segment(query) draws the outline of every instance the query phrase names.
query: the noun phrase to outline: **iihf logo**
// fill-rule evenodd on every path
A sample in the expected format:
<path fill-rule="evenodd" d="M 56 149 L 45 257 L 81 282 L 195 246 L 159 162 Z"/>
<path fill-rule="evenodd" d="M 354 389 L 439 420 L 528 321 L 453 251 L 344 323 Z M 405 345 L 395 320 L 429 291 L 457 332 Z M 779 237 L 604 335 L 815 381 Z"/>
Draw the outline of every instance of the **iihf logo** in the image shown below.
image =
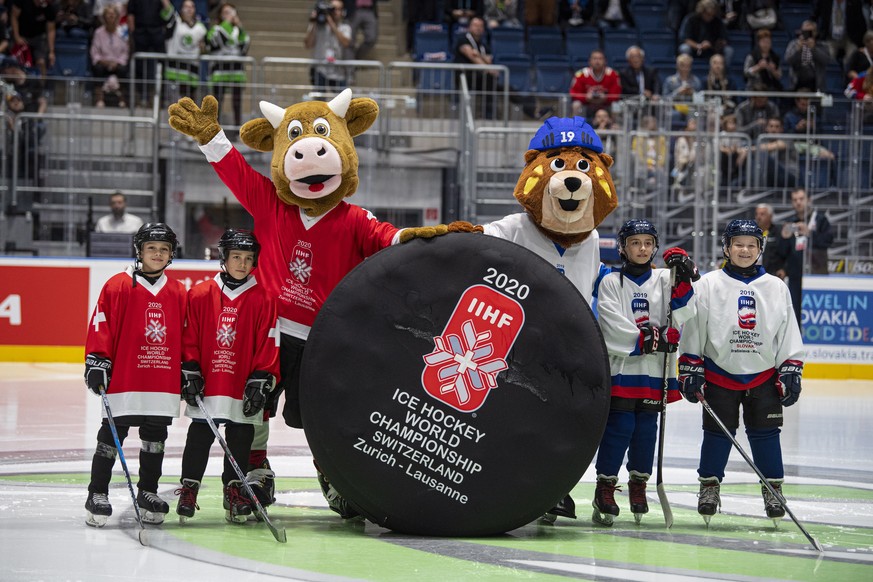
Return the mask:
<path fill-rule="evenodd" d="M 497 388 L 497 374 L 508 368 L 506 358 L 524 324 L 524 311 L 517 301 L 485 285 L 474 285 L 465 291 L 450 317 L 441 335 L 433 338 L 435 347 L 431 353 L 422 356 L 426 365 L 422 373 L 422 385 L 429 395 L 462 412 L 473 412 L 482 406 L 491 389 Z"/>
<path fill-rule="evenodd" d="M 219 347 L 224 349 L 228 349 L 232 347 L 234 343 L 236 334 L 236 327 L 237 315 L 234 313 L 222 313 L 218 319 L 216 335 L 216 342 Z"/>
<path fill-rule="evenodd" d="M 633 298 L 631 305 L 632 311 L 635 322 L 638 327 L 645 324 L 649 323 L 650 315 L 650 305 L 648 300 L 643 298 Z"/>
<path fill-rule="evenodd" d="M 167 327 L 165 323 L 165 317 L 163 311 L 160 309 L 151 308 L 146 310 L 145 317 L 146 315 L 145 337 L 148 344 L 153 345 L 162 345 L 166 342 L 167 334 Z"/>
<path fill-rule="evenodd" d="M 749 296 L 740 296 L 738 299 L 738 325 L 744 329 L 754 329 L 756 326 L 756 303 L 754 298 Z"/>
<path fill-rule="evenodd" d="M 312 251 L 299 244 L 293 249 L 289 267 L 290 273 L 297 281 L 304 285 L 308 284 L 311 275 L 313 260 Z"/>

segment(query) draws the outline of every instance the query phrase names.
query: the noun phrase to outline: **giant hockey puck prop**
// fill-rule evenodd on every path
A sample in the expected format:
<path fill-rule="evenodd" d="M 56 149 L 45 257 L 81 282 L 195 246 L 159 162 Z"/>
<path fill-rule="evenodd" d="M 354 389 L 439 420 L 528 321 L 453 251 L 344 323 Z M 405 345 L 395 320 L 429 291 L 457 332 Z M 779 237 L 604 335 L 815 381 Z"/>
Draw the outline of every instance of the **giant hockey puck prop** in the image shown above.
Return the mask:
<path fill-rule="evenodd" d="M 452 234 L 430 240 L 417 240 L 381 251 L 348 274 L 327 299 L 308 337 L 301 374 L 301 409 L 304 429 L 315 460 L 336 489 L 374 523 L 399 532 L 423 535 L 471 536 L 500 534 L 535 520 L 557 503 L 578 481 L 593 458 L 607 418 L 610 397 L 608 364 L 603 340 L 590 308 L 574 286 L 550 264 L 516 244 L 480 234 Z"/>

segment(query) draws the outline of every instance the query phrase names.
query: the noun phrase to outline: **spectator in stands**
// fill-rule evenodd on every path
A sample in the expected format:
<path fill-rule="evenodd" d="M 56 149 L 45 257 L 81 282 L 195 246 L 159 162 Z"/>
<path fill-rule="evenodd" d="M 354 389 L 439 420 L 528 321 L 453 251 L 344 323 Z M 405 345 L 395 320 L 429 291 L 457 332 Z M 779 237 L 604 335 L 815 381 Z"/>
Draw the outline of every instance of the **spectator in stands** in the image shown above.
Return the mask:
<path fill-rule="evenodd" d="M 595 130 L 603 145 L 605 152 L 613 156 L 616 152 L 616 136 L 611 133 L 618 129 L 612 116 L 608 109 L 602 108 L 596 111 L 591 121 L 591 125 Z"/>
<path fill-rule="evenodd" d="M 676 33 L 680 31 L 681 25 L 687 15 L 694 11 L 696 0 L 668 0 L 667 7 L 667 13 L 666 15 L 668 28 Z"/>
<path fill-rule="evenodd" d="M 207 35 L 207 43 L 211 54 L 215 56 L 240 58 L 247 55 L 250 46 L 251 38 L 245 30 L 235 6 L 228 2 L 224 2 L 218 7 L 219 22 L 211 28 Z M 242 90 L 247 81 L 244 63 L 237 61 L 227 61 L 214 63 L 211 69 L 210 78 L 216 98 L 220 107 L 226 93 L 230 90 L 232 95 L 233 125 L 240 126 L 242 122 Z M 342 7 L 341 0 L 335 0 L 334 3 Z"/>
<path fill-rule="evenodd" d="M 525 0 L 525 22 L 527 26 L 553 26 L 556 24 L 557 12 L 557 0 Z"/>
<path fill-rule="evenodd" d="M 810 101 L 808 97 L 801 97 L 799 96 L 794 98 L 794 106 L 783 116 L 783 125 L 786 133 L 806 134 L 809 128 L 814 132 L 816 128 L 810 128 L 807 123 L 811 113 Z M 808 88 L 799 88 L 798 93 L 810 92 Z"/>
<path fill-rule="evenodd" d="M 697 152 L 697 140 L 695 134 L 697 130 L 697 119 L 691 116 L 687 121 L 684 131 L 692 135 L 681 135 L 675 139 L 673 153 L 673 167 L 671 171 L 672 184 L 674 187 L 687 186 L 692 183 L 690 178 L 693 173 Z"/>
<path fill-rule="evenodd" d="M 95 232 L 102 233 L 136 233 L 143 224 L 143 220 L 137 216 L 127 212 L 127 202 L 126 197 L 121 191 L 116 191 L 110 197 L 110 213 L 99 218 L 95 225 Z"/>
<path fill-rule="evenodd" d="M 164 53 L 166 48 L 166 31 L 174 13 L 174 8 L 169 0 L 128 0 L 127 11 L 128 40 L 130 44 L 130 54 L 141 52 Z M 146 105 L 151 93 L 151 89 L 155 75 L 156 63 L 153 59 L 149 59 L 143 63 L 139 63 L 135 72 L 137 81 L 141 83 L 140 90 L 140 97 L 142 104 Z"/>
<path fill-rule="evenodd" d="M 565 23 L 570 27 L 578 27 L 582 26 L 587 22 L 594 22 L 594 12 L 595 0 L 563 0 L 559 5 L 558 9 L 559 13 L 559 23 Z"/>
<path fill-rule="evenodd" d="M 311 58 L 328 62 L 328 64 L 317 65 L 311 70 L 312 84 L 320 89 L 331 88 L 344 88 L 347 83 L 347 70 L 329 63 L 339 60 L 344 60 L 350 56 L 352 31 L 350 25 L 343 20 L 344 10 L 342 0 L 332 0 L 331 5 L 332 9 L 329 13 L 319 14 L 315 9 L 311 12 L 309 25 L 304 41 L 304 46 L 312 51 Z"/>
<path fill-rule="evenodd" d="M 484 10 L 484 4 L 483 0 L 448 0 L 444 2 L 448 22 L 466 27 L 470 22 L 473 17 L 483 14 Z"/>
<path fill-rule="evenodd" d="M 502 27 L 518 28 L 522 26 L 518 18 L 517 12 L 518 8 L 518 0 L 485 0 L 484 5 L 484 15 L 488 28 L 491 29 Z"/>
<path fill-rule="evenodd" d="M 57 9 L 55 3 L 47 0 L 11 0 L 12 11 L 10 21 L 14 46 L 10 49 L 14 53 L 24 47 L 28 50 L 33 64 L 40 72 L 41 77 L 46 77 L 47 70 L 55 65 L 55 44 Z"/>
<path fill-rule="evenodd" d="M 867 30 L 867 24 L 863 14 L 862 5 L 862 0 L 815 0 L 813 12 L 810 19 L 818 25 L 818 35 L 819 41 L 827 46 L 831 58 L 842 63 L 859 47 L 863 45 L 863 36 Z"/>
<path fill-rule="evenodd" d="M 686 17 L 680 29 L 679 38 L 683 40 L 679 47 L 679 53 L 688 55 L 694 58 L 708 59 L 714 54 L 723 54 L 727 63 L 731 62 L 733 50 L 727 43 L 727 30 L 719 14 L 719 6 L 715 0 L 699 0 L 693 13 Z"/>
<path fill-rule="evenodd" d="M 781 80 L 782 74 L 779 57 L 772 49 L 772 34 L 770 30 L 763 29 L 756 31 L 756 47 L 745 58 L 743 69 L 747 88 L 753 84 L 765 85 L 767 91 L 781 91 L 783 88 Z"/>
<path fill-rule="evenodd" d="M 735 114 L 726 114 L 721 119 L 722 135 L 719 140 L 721 177 L 720 181 L 722 186 L 732 185 L 739 185 L 742 174 L 742 164 L 746 158 L 744 153 L 741 159 L 740 154 L 744 147 L 744 140 L 739 136 L 735 135 L 737 131 L 737 120 Z"/>
<path fill-rule="evenodd" d="M 621 97 L 622 90 L 618 73 L 607 65 L 605 53 L 598 49 L 594 49 L 589 56 L 589 66 L 577 71 L 570 89 L 573 115 L 583 115 L 589 118 L 599 108 L 607 107 Z"/>
<path fill-rule="evenodd" d="M 663 184 L 666 176 L 668 152 L 668 140 L 658 129 L 657 118 L 653 115 L 646 115 L 641 118 L 639 132 L 632 140 L 631 149 L 635 166 L 635 172 L 637 180 L 644 181 L 647 187 L 651 189 Z"/>
<path fill-rule="evenodd" d="M 119 16 L 118 8 L 112 4 L 103 9 L 102 19 L 104 24 L 95 31 L 92 40 L 90 49 L 91 67 L 91 73 L 95 80 L 94 93 L 95 107 L 104 107 L 107 89 L 117 97 L 119 106 L 123 108 L 126 104 L 121 96 L 121 80 L 128 77 L 129 45 L 127 40 L 123 38 L 118 24 Z"/>
<path fill-rule="evenodd" d="M 467 32 L 458 38 L 454 48 L 454 62 L 458 64 L 468 64 L 489 65 L 493 63 L 493 57 L 486 41 L 484 20 L 480 17 L 476 16 L 469 20 Z M 498 88 L 498 69 L 486 71 L 474 71 L 470 70 L 463 72 L 467 79 L 469 89 L 479 96 L 482 107 L 476 108 L 482 111 L 486 119 L 493 119 L 495 112 L 495 92 Z"/>
<path fill-rule="evenodd" d="M 827 66 L 831 59 L 827 48 L 817 41 L 817 26 L 815 22 L 807 20 L 803 22 L 796 38 L 789 42 L 785 52 L 784 61 L 789 66 L 792 81 L 791 86 L 792 90 L 796 91 L 798 87 L 809 87 L 820 91 L 825 89 L 825 77 Z"/>
<path fill-rule="evenodd" d="M 742 2 L 736 0 L 732 3 L 735 7 L 739 4 L 740 12 L 736 24 L 739 26 L 732 26 L 728 24 L 728 28 L 739 28 L 743 25 L 747 26 L 751 31 L 756 32 L 763 30 L 771 30 L 777 28 L 779 21 L 779 9 L 778 0 L 749 0 Z"/>
<path fill-rule="evenodd" d="M 787 277 L 786 264 L 788 258 L 794 250 L 787 239 L 782 237 L 782 228 L 773 223 L 774 211 L 770 204 L 759 203 L 755 211 L 755 221 L 762 230 L 765 241 L 764 249 L 760 261 L 766 272 L 783 280 Z"/>
<path fill-rule="evenodd" d="M 849 82 L 868 69 L 873 65 L 873 30 L 868 30 L 863 36 L 863 46 L 854 51 L 849 58 L 847 65 L 847 75 Z"/>
<path fill-rule="evenodd" d="M 731 79 L 727 75 L 725 60 L 723 56 L 719 54 L 713 54 L 709 60 L 709 69 L 704 82 L 704 89 L 710 91 L 732 91 L 736 90 Z M 735 106 L 730 99 L 726 99 L 731 103 L 725 105 L 731 109 Z"/>
<path fill-rule="evenodd" d="M 863 72 L 852 80 L 844 93 L 848 98 L 861 101 L 863 102 L 863 123 L 868 124 L 873 123 L 873 66 Z"/>
<path fill-rule="evenodd" d="M 196 8 L 194 0 L 184 0 L 171 21 L 169 30 L 170 36 L 167 41 L 167 55 L 173 57 L 182 57 L 186 59 L 198 59 L 205 46 L 205 39 L 208 32 L 205 25 L 197 19 Z M 199 60 L 184 60 L 168 59 L 165 75 L 171 86 L 175 85 L 178 93 L 171 95 L 169 102 L 175 102 L 182 96 L 194 96 L 195 89 L 199 86 L 200 72 L 200 65 Z"/>
<path fill-rule="evenodd" d="M 667 77 L 664 82 L 662 90 L 662 96 L 673 101 L 672 127 L 683 127 L 688 111 L 688 105 L 691 101 L 694 93 L 702 90 L 702 84 L 699 78 L 692 74 L 692 56 L 681 54 L 676 57 L 676 73 Z"/>
<path fill-rule="evenodd" d="M 29 77 L 19 62 L 14 58 L 0 56 L 0 78 L 9 85 L 5 90 L 7 131 L 3 132 L 7 139 L 7 152 L 11 152 L 14 145 L 14 130 L 18 115 L 23 112 L 41 114 L 47 112 L 48 102 L 42 91 L 42 80 Z M 46 133 L 45 122 L 38 118 L 29 118 L 22 119 L 18 143 L 18 177 L 23 180 L 41 180 L 37 169 L 43 164 L 45 155 L 40 145 Z M 7 169 L 11 172 L 13 164 L 9 164 Z"/>
<path fill-rule="evenodd" d="M 377 0 L 345 0 L 346 17 L 350 26 L 351 51 L 353 58 L 361 60 L 368 58 L 370 52 L 376 44 L 378 39 L 378 19 Z M 363 35 L 360 43 L 355 42 L 359 32 Z"/>
<path fill-rule="evenodd" d="M 118 9 L 119 17 L 119 26 L 123 31 L 127 30 L 126 20 L 127 12 L 127 2 L 123 0 L 94 0 L 92 4 L 92 13 L 94 16 L 95 21 L 94 26 L 96 27 L 103 24 L 102 19 L 103 10 L 109 5 L 113 5 Z"/>
<path fill-rule="evenodd" d="M 628 65 L 620 73 L 620 82 L 622 95 L 629 97 L 642 97 L 652 100 L 659 100 L 662 89 L 659 73 L 656 69 L 645 65 L 645 52 L 639 46 L 633 45 L 626 50 L 625 55 Z"/>
<path fill-rule="evenodd" d="M 779 118 L 779 107 L 765 95 L 752 95 L 735 109 L 739 131 L 748 134 L 753 141 L 765 130 L 769 119 Z M 761 84 L 753 84 L 748 90 L 756 92 L 763 92 L 767 89 Z"/>
<path fill-rule="evenodd" d="M 598 26 L 602 29 L 624 29 L 635 28 L 636 24 L 634 19 L 630 5 L 630 0 L 596 0 L 597 4 L 596 11 L 596 19 Z"/>
<path fill-rule="evenodd" d="M 795 187 L 798 182 L 797 170 L 798 166 L 798 158 L 796 150 L 788 140 L 780 138 L 762 140 L 749 148 L 746 152 L 754 152 L 758 157 L 754 166 L 760 174 L 760 182 L 763 186 L 771 188 L 788 187 Z M 778 116 L 766 120 L 762 134 L 784 134 L 782 121 Z"/>
<path fill-rule="evenodd" d="M 59 33 L 74 38 L 88 39 L 91 35 L 93 22 L 93 16 L 91 6 L 89 0 L 62 0 L 59 5 L 58 14 L 56 25 Z"/>
<path fill-rule="evenodd" d="M 805 189 L 799 188 L 791 192 L 791 202 L 796 214 L 792 222 L 785 225 L 791 230 L 797 239 L 806 239 L 796 241 L 796 249 L 801 250 L 811 249 L 811 273 L 828 275 L 828 248 L 833 244 L 834 236 L 833 229 L 825 212 L 820 212 L 813 208 Z"/>
<path fill-rule="evenodd" d="M 8 20 L 8 14 L 5 5 L 0 4 L 0 55 L 6 55 L 9 51 L 10 45 L 9 41 Z"/>

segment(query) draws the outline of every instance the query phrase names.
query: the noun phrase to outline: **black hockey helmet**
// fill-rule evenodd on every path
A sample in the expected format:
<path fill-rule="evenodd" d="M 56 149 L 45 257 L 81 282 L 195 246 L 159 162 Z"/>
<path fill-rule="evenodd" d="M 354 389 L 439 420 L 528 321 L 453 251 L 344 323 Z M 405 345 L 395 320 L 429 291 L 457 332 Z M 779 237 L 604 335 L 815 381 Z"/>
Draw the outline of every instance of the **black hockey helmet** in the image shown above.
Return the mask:
<path fill-rule="evenodd" d="M 230 228 L 226 230 L 219 241 L 218 246 L 220 264 L 223 268 L 229 255 L 229 250 L 235 250 L 250 251 L 254 253 L 254 257 L 253 266 L 257 266 L 258 258 L 261 246 L 254 235 L 250 230 Z"/>
<path fill-rule="evenodd" d="M 764 243 L 763 231 L 754 220 L 742 219 L 734 219 L 726 226 L 722 236 L 722 244 L 725 252 L 730 245 L 732 238 L 739 236 L 751 236 L 757 239 L 759 245 L 759 249 L 763 249 Z"/>
<path fill-rule="evenodd" d="M 137 260 L 140 260 L 142 249 L 145 243 L 151 241 L 160 241 L 169 243 L 171 247 L 170 263 L 175 256 L 178 244 L 177 236 L 167 224 L 163 223 L 146 223 L 133 235 L 133 244 Z"/>
<path fill-rule="evenodd" d="M 659 236 L 657 231 L 653 224 L 649 221 L 644 219 L 632 219 L 626 221 L 619 230 L 618 235 L 618 249 L 621 257 L 626 258 L 625 249 L 625 245 L 628 238 L 632 236 L 644 234 L 652 236 L 654 239 L 655 247 L 652 253 L 652 257 L 654 257 L 659 245 Z"/>

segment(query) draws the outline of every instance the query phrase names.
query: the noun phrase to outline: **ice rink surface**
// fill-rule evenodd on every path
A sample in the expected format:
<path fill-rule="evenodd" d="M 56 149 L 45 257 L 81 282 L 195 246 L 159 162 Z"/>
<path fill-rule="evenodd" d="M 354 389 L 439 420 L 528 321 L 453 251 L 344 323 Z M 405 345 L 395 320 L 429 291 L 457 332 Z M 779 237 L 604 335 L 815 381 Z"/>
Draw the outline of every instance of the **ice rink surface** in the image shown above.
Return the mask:
<path fill-rule="evenodd" d="M 501 536 L 482 538 L 427 538 L 397 534 L 369 523 L 345 523 L 327 508 L 319 489 L 303 431 L 287 428 L 278 417 L 271 423 L 270 459 L 277 476 L 277 503 L 269 511 L 274 524 L 287 530 L 287 544 L 277 544 L 264 524 L 226 525 L 221 506 L 221 449 L 216 442 L 198 501 L 201 508 L 194 519 L 181 526 L 173 512 L 188 421 L 183 418 L 171 425 L 159 494 L 171 504 L 171 512 L 162 526 L 147 526 L 148 547 L 140 546 L 131 500 L 119 462 L 109 492 L 114 512 L 103 529 L 86 527 L 84 506 L 91 458 L 100 421 L 100 401 L 83 386 L 81 364 L 0 364 L 0 581 L 76 581 L 323 580 L 558 580 L 780 580 L 873 581 L 873 382 L 806 380 L 799 404 L 787 409 L 782 441 L 786 472 L 784 491 L 792 512 L 826 550 L 819 555 L 787 515 L 777 528 L 765 516 L 756 475 L 734 451 L 722 487 L 722 510 L 707 528 L 696 512 L 696 470 L 701 435 L 699 406 L 682 401 L 668 407 L 664 483 L 676 519 L 673 528 L 666 529 L 653 483 L 649 489 L 650 511 L 637 526 L 628 510 L 626 490 L 617 496 L 622 512 L 611 529 L 593 525 L 590 519 L 594 480 L 591 466 L 572 493 L 577 505 L 578 520 L 560 519 L 553 525 L 536 522 Z M 139 443 L 133 430 L 124 447 L 132 473 L 136 472 Z M 749 451 L 741 431 L 738 441 Z"/>

